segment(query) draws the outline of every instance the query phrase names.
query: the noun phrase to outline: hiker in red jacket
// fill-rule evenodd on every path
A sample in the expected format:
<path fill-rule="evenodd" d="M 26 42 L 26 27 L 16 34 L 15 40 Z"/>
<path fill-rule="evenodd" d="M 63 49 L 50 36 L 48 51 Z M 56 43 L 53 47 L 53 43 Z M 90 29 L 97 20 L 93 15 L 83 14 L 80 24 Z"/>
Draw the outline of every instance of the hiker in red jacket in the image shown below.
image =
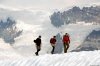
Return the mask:
<path fill-rule="evenodd" d="M 52 36 L 54 37 L 50 39 L 50 44 L 51 42 L 52 49 L 51 53 L 53 54 L 54 52 L 56 41 L 56 36 Z"/>
<path fill-rule="evenodd" d="M 67 32 L 63 37 L 63 41 L 64 49 L 64 53 L 67 53 L 67 51 L 69 47 L 70 42 L 70 38 Z"/>

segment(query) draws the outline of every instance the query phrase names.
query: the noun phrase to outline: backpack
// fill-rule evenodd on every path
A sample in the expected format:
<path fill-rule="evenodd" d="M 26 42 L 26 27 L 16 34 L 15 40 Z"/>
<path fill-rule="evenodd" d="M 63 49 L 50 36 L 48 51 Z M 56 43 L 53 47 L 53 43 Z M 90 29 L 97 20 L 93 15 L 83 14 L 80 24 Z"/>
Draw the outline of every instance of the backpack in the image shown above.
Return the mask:
<path fill-rule="evenodd" d="M 36 40 L 34 40 L 34 43 L 36 43 Z"/>

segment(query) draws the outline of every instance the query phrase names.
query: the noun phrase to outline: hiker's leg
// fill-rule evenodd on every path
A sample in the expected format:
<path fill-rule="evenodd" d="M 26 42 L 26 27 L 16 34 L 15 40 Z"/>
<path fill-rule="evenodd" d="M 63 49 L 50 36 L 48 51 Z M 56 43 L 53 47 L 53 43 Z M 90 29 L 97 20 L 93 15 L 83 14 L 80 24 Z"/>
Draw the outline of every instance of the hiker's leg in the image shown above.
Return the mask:
<path fill-rule="evenodd" d="M 40 46 L 36 46 L 37 50 L 38 51 L 34 53 L 37 55 L 38 55 L 38 53 L 41 49 L 40 50 Z"/>
<path fill-rule="evenodd" d="M 67 44 L 67 51 L 69 47 L 69 44 Z"/>
<path fill-rule="evenodd" d="M 66 50 L 66 54 L 69 47 L 69 44 L 67 42 L 66 46 L 67 44 L 66 48 L 67 46 Z"/>
<path fill-rule="evenodd" d="M 40 51 L 40 46 L 38 46 L 37 50 L 37 54 L 38 56 L 38 52 Z"/>
<path fill-rule="evenodd" d="M 56 46 L 52 46 L 52 50 L 51 52 L 53 55 L 55 47 Z"/>
<path fill-rule="evenodd" d="M 35 54 L 38 55 L 38 46 L 36 45 L 37 52 L 36 50 Z"/>
<path fill-rule="evenodd" d="M 36 47 L 36 53 L 38 49 L 38 48 L 37 44 Z"/>
<path fill-rule="evenodd" d="M 66 43 L 62 44 L 64 45 L 64 53 L 66 53 Z"/>
<path fill-rule="evenodd" d="M 65 48 L 65 53 L 67 53 L 67 48 Z M 66 44 L 65 43 L 65 45 L 66 45 Z"/>

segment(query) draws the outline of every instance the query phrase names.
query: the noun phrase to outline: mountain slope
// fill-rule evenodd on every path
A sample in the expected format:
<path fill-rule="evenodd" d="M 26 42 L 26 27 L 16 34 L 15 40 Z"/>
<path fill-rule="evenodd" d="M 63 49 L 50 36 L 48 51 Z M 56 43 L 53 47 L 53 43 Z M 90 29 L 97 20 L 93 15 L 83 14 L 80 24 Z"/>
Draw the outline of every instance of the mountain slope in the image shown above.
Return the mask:
<path fill-rule="evenodd" d="M 100 24 L 100 18 L 99 20 L 100 14 L 100 6 L 96 6 L 86 7 L 81 8 L 76 6 L 72 7 L 74 8 L 68 9 L 67 11 L 59 12 L 61 11 L 55 12 L 53 13 L 50 18 L 51 19 L 51 23 L 56 27 L 59 27 L 65 24 L 75 23 L 85 21 L 83 22 L 87 23 Z"/>
<path fill-rule="evenodd" d="M 74 50 L 72 51 L 87 51 L 100 50 L 100 30 L 98 28 L 97 30 L 93 30 L 85 39 L 81 45 Z"/>

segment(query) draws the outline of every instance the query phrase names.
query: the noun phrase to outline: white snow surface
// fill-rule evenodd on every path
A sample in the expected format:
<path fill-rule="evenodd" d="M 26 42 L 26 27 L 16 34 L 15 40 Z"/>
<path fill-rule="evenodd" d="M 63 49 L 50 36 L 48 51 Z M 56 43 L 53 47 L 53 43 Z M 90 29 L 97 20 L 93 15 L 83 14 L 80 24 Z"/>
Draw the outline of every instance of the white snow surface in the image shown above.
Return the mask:
<path fill-rule="evenodd" d="M 27 58 L 29 57 L 25 58 L 13 59 L 0 60 L 0 65 L 3 66 L 100 66 L 100 51 L 91 51 L 87 52 L 83 51 L 85 52 L 75 52 L 63 54 L 56 54 L 52 55 L 48 54 L 42 56 L 42 55 L 37 57 L 33 56 L 35 57 Z"/>

